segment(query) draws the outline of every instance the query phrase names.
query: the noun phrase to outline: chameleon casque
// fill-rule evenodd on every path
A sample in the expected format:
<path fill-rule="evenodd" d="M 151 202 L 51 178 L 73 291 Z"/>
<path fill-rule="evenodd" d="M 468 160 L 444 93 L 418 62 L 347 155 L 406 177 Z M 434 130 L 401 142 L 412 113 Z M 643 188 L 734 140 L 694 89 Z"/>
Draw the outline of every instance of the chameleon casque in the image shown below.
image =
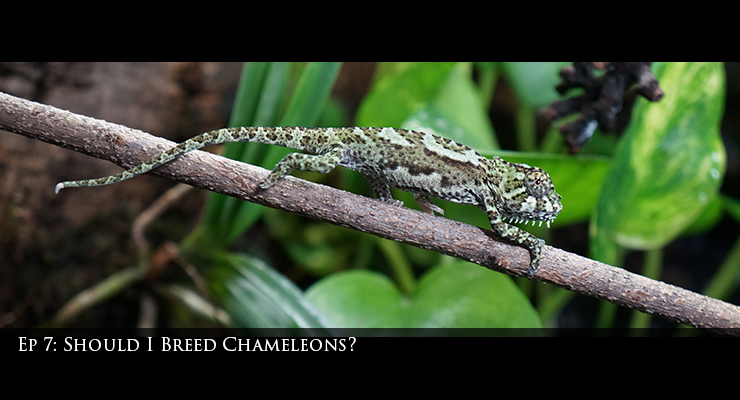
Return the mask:
<path fill-rule="evenodd" d="M 307 152 L 313 154 L 291 153 L 283 158 L 260 185 L 261 190 L 269 188 L 295 169 L 325 173 L 340 165 L 359 172 L 368 180 L 380 200 L 400 207 L 404 202 L 392 198 L 390 187 L 413 193 L 416 202 L 426 212 L 444 214 L 443 210 L 428 198 L 433 197 L 457 203 L 476 205 L 487 214 L 494 232 L 507 241 L 528 249 L 531 259 L 528 273 L 533 276 L 537 271 L 544 241 L 504 221 L 507 217 L 511 223 L 534 221 L 550 223 L 562 209 L 561 198 L 555 191 L 549 175 L 541 169 L 523 164 L 511 163 L 495 156 L 489 160 L 470 148 L 448 139 L 427 133 L 393 128 L 367 128 L 239 127 L 210 131 L 192 138 L 135 167 L 118 174 L 96 179 L 60 182 L 55 188 L 57 194 L 62 188 L 106 185 L 121 181 L 149 171 L 186 153 L 209 145 L 231 142 L 256 142 L 282 146 Z"/>

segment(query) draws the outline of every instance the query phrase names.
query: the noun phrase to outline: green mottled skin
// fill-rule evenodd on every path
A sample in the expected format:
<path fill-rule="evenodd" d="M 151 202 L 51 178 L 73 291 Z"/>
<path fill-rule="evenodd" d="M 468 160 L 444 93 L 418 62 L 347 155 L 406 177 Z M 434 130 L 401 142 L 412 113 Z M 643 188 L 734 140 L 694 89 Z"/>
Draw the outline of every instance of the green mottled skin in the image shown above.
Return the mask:
<path fill-rule="evenodd" d="M 269 188 L 295 169 L 325 173 L 340 165 L 357 171 L 368 179 L 381 201 L 401 206 L 402 202 L 391 197 L 390 186 L 413 193 L 418 204 L 426 212 L 443 214 L 443 210 L 431 201 L 431 197 L 459 203 L 476 205 L 487 214 L 493 230 L 503 238 L 529 250 L 531 258 L 529 274 L 536 273 L 544 241 L 504 221 L 507 217 L 512 222 L 532 221 L 551 222 L 562 209 L 560 197 L 555 191 L 549 175 L 538 168 L 508 162 L 498 157 L 487 159 L 468 147 L 447 139 L 427 133 L 391 128 L 359 128 L 243 127 L 217 130 L 205 133 L 190 139 L 140 165 L 118 174 L 97 179 L 63 182 L 57 185 L 56 191 L 66 187 L 97 186 L 118 182 L 146 172 L 191 151 L 212 144 L 244 141 L 271 144 L 305 151 L 312 154 L 291 153 L 281 160 L 270 174 L 259 186 L 263 189 Z"/>

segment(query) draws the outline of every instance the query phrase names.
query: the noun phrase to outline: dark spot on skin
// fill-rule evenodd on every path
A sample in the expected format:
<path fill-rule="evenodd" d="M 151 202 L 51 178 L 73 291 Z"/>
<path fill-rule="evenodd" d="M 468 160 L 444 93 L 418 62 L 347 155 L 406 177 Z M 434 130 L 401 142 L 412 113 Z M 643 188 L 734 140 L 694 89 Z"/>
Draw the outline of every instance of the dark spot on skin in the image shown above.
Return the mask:
<path fill-rule="evenodd" d="M 470 170 L 476 168 L 473 164 L 467 161 L 461 161 L 450 158 L 446 156 L 437 156 L 438 160 L 452 167 L 452 168 L 459 169 L 465 171 Z"/>
<path fill-rule="evenodd" d="M 305 137 L 301 138 L 300 144 L 305 148 L 309 146 L 311 141 L 310 137 L 307 136 L 303 136 Z"/>
<path fill-rule="evenodd" d="M 408 171 L 409 174 L 414 176 L 419 175 L 430 175 L 434 173 L 435 172 L 434 168 L 431 167 L 427 165 L 417 165 L 411 164 L 413 165 L 407 165 L 406 167 Z"/>

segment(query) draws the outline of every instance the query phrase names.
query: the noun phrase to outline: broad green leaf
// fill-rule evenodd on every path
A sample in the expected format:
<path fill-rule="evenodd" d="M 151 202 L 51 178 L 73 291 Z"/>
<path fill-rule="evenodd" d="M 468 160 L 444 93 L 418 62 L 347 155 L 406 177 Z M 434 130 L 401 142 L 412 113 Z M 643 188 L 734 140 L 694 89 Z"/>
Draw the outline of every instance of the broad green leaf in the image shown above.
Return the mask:
<path fill-rule="evenodd" d="M 541 327 L 539 316 L 527 299 L 509 277 L 466 262 L 456 260 L 450 264 L 433 268 L 420 279 L 412 298 L 405 298 L 386 276 L 370 271 L 352 271 L 334 274 L 321 280 L 308 289 L 306 295 L 337 327 L 354 328 L 360 327 L 373 328 L 496 328 Z"/>
<path fill-rule="evenodd" d="M 559 72 L 563 66 L 571 63 L 563 62 L 501 62 L 505 75 L 517 94 L 520 100 L 529 108 L 533 109 L 545 106 L 560 98 L 555 88 L 560 81 Z"/>
<path fill-rule="evenodd" d="M 666 96 L 658 102 L 652 103 L 640 98 L 633 112 L 631 123 L 618 146 L 592 221 L 591 244 L 594 257 L 608 263 L 615 263 L 617 251 L 615 244 L 634 249 L 657 249 L 671 241 L 692 223 L 717 194 L 725 170 L 726 154 L 719 132 L 719 125 L 724 106 L 725 79 L 721 63 L 662 63 L 654 71 Z"/>
<path fill-rule="evenodd" d="M 447 138 L 468 146 L 478 151 L 496 149 L 498 145 L 492 130 L 487 130 L 475 131 L 467 130 L 449 118 L 449 115 L 432 103 L 412 115 L 400 125 L 400 128 L 424 132 Z"/>
<path fill-rule="evenodd" d="M 471 78 L 471 63 L 410 63 L 397 68 L 387 67 L 361 106 L 355 123 L 360 126 L 386 126 L 418 130 L 440 135 L 478 149 L 493 149 L 498 148 L 494 132 L 479 92 Z"/>
<path fill-rule="evenodd" d="M 499 148 L 487 110 L 482 101 L 480 94 L 473 81 L 470 63 L 460 63 L 451 71 L 432 104 L 455 126 L 460 128 L 456 136 L 443 135 L 448 138 L 459 142 L 478 150 Z"/>
<path fill-rule="evenodd" d="M 342 328 L 372 328 L 401 327 L 404 323 L 404 300 L 401 294 L 392 281 L 384 275 L 366 270 L 355 270 L 332 274 L 312 285 L 306 292 L 306 297 L 331 320 L 335 327 Z"/>
<path fill-rule="evenodd" d="M 724 214 L 725 210 L 725 203 L 723 200 L 723 196 L 721 194 L 711 198 L 707 204 L 702 209 L 700 214 L 695 219 L 682 233 L 684 235 L 694 235 L 703 233 L 713 228 L 717 224 Z"/>
<path fill-rule="evenodd" d="M 423 108 L 433 101 L 456 63 L 439 63 L 429 62 L 404 64 L 396 69 L 392 66 L 382 67 L 387 72 L 375 82 L 372 89 L 364 99 L 357 112 L 356 121 L 356 126 L 399 127 L 409 116 Z"/>
<path fill-rule="evenodd" d="M 442 327 L 471 328 L 538 328 L 542 326 L 538 314 L 527 298 L 509 276 L 488 270 L 479 266 L 461 261 L 456 261 L 448 265 L 436 267 L 423 276 L 419 283 L 407 313 L 407 323 L 409 327 L 421 328 Z"/>

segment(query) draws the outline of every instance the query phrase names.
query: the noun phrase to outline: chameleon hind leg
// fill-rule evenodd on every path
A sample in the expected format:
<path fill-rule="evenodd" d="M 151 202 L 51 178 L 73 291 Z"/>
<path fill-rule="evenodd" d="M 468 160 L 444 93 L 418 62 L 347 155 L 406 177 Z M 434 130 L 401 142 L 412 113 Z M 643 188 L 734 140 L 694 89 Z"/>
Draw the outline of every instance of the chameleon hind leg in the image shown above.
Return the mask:
<path fill-rule="evenodd" d="M 403 206 L 403 201 L 393 198 L 389 186 L 387 182 L 366 170 L 359 169 L 361 173 L 371 185 L 377 195 L 378 199 L 387 203 L 397 206 Z M 417 203 L 423 211 L 433 215 L 435 211 L 443 216 L 444 210 L 432 202 L 426 195 L 420 194 L 414 194 L 414 197 Z"/>
<path fill-rule="evenodd" d="M 260 184 L 260 188 L 267 189 L 289 174 L 294 170 L 299 170 L 323 173 L 327 173 L 336 167 L 339 163 L 341 159 L 343 151 L 342 147 L 336 147 L 326 153 L 317 155 L 298 153 L 293 153 L 286 155 Z"/>
<path fill-rule="evenodd" d="M 368 181 L 375 192 L 378 199 L 389 204 L 400 207 L 404 205 L 403 201 L 393 198 L 391 193 L 390 188 L 386 181 L 385 181 L 374 174 L 360 168 L 353 168 L 356 170 Z"/>

